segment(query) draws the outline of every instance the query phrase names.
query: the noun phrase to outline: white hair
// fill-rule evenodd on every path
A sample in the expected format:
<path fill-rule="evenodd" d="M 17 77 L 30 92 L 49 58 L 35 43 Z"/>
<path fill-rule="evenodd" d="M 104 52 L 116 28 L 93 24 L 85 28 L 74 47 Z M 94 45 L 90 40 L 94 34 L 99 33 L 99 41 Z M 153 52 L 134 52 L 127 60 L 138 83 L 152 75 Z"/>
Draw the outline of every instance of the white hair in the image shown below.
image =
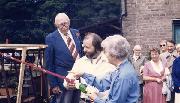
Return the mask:
<path fill-rule="evenodd" d="M 167 40 L 161 40 L 160 43 L 167 43 Z"/>
<path fill-rule="evenodd" d="M 125 38 L 120 35 L 115 35 L 107 37 L 105 40 L 103 40 L 101 45 L 103 48 L 105 52 L 109 53 L 109 54 L 114 56 L 118 59 L 123 60 L 128 56 L 130 48 L 130 45 L 126 38 Z"/>
<path fill-rule="evenodd" d="M 70 24 L 70 20 L 68 16 L 64 13 L 58 13 L 55 18 L 54 24 L 57 25 L 62 22 L 69 22 Z"/>
<path fill-rule="evenodd" d="M 176 47 L 176 49 L 180 49 L 180 44 L 177 44 Z"/>
<path fill-rule="evenodd" d="M 141 50 L 141 46 L 139 45 L 135 45 L 133 49 L 134 50 L 138 50 L 136 49 Z"/>

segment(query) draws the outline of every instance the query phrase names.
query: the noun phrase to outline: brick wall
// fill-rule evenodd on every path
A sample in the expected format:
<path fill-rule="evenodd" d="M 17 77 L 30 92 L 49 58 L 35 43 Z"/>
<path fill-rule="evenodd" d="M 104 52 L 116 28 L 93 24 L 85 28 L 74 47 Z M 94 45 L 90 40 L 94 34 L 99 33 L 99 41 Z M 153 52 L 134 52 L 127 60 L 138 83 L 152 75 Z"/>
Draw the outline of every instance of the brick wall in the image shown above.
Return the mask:
<path fill-rule="evenodd" d="M 144 49 L 143 49 L 145 53 L 149 48 L 156 46 L 158 46 L 159 41 L 163 39 L 172 39 L 172 19 L 180 18 L 180 0 L 127 0 L 127 16 L 125 17 L 123 17 L 123 31 L 124 35 L 128 40 L 130 42 L 132 47 L 136 44 L 138 44 L 142 45 Z"/>

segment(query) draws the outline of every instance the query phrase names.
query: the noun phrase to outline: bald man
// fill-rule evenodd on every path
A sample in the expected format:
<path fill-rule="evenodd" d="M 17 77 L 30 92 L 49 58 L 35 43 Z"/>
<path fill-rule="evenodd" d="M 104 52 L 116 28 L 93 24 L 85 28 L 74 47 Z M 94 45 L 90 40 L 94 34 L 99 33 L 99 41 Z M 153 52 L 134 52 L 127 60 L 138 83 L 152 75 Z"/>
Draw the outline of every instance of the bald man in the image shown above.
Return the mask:
<path fill-rule="evenodd" d="M 133 49 L 133 54 L 130 59 L 132 59 L 129 61 L 131 61 L 135 69 L 138 74 L 139 83 L 140 87 L 140 92 L 139 103 L 141 103 L 143 98 L 142 96 L 143 92 L 143 83 L 142 74 L 142 70 L 144 67 L 144 65 L 146 61 L 147 60 L 145 56 L 142 55 L 142 49 L 140 45 L 135 45 Z"/>
<path fill-rule="evenodd" d="M 46 68 L 52 72 L 57 73 L 61 75 L 65 76 L 69 73 L 66 71 L 70 71 L 75 61 L 82 56 L 82 50 L 80 38 L 79 31 L 75 29 L 71 29 L 70 26 L 70 20 L 68 16 L 64 13 L 58 13 L 55 18 L 54 23 L 57 29 L 53 32 L 47 35 L 47 36 L 45 41 L 48 46 L 46 49 L 45 54 L 46 64 Z M 67 90 L 63 85 L 64 80 L 62 79 L 57 78 L 50 75 L 48 75 L 48 78 L 52 92 L 54 96 L 54 98 L 51 103 L 79 103 L 80 96 L 80 92 L 77 90 Z"/>

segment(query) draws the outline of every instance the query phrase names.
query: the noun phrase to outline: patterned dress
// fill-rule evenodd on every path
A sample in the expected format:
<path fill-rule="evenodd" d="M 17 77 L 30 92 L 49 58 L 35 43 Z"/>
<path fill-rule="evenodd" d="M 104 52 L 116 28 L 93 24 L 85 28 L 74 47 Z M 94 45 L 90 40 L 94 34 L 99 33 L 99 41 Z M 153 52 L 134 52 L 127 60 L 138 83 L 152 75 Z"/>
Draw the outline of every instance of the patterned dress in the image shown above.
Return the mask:
<path fill-rule="evenodd" d="M 143 90 L 143 103 L 166 103 L 165 98 L 165 97 L 162 93 L 162 88 L 163 84 L 161 83 L 159 83 L 155 81 L 145 81 L 145 84 Z M 154 62 L 152 61 L 150 61 L 146 63 L 143 70 L 143 75 L 146 76 L 158 78 L 162 78 L 163 75 L 164 77 L 165 69 L 165 63 L 164 65 L 161 61 L 162 70 L 158 73 L 156 69 L 152 68 L 154 67 L 153 64 Z"/>

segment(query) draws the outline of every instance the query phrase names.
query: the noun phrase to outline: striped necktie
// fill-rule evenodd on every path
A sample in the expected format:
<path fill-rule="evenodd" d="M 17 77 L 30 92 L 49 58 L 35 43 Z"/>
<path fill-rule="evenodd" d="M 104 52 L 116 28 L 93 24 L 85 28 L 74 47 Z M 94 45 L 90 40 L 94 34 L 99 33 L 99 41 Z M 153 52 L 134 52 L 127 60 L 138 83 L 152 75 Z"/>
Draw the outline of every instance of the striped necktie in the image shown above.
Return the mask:
<path fill-rule="evenodd" d="M 74 42 L 73 41 L 69 36 L 70 35 L 65 35 L 67 40 L 67 47 L 69 48 L 70 52 L 71 53 L 74 60 L 79 59 L 80 58 L 75 46 Z"/>

